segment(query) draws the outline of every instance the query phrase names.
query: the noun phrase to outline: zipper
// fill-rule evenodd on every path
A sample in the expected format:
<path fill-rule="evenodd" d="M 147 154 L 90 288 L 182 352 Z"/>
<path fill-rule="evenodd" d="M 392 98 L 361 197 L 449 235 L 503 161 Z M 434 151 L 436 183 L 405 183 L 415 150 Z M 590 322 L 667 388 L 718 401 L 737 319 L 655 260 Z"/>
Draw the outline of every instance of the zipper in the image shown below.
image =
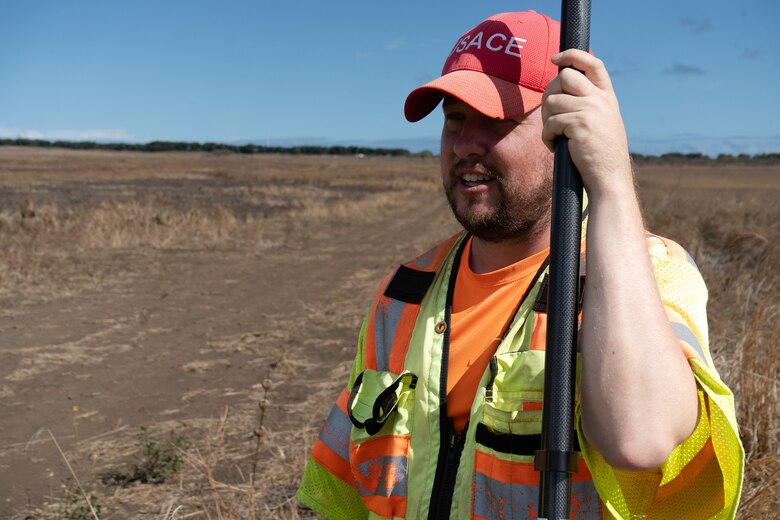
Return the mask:
<path fill-rule="evenodd" d="M 460 432 L 449 432 L 444 465 L 437 467 L 438 484 L 434 491 L 429 514 L 429 519 L 434 520 L 441 520 L 449 518 L 453 498 L 457 479 L 457 474 L 462 453 L 465 445 L 466 433 L 468 429 L 468 425 Z"/>
<path fill-rule="evenodd" d="M 498 365 L 496 356 L 495 355 L 490 358 L 489 364 L 490 374 L 489 379 L 486 385 L 485 398 L 486 402 L 493 402 L 493 385 L 498 372 Z"/>

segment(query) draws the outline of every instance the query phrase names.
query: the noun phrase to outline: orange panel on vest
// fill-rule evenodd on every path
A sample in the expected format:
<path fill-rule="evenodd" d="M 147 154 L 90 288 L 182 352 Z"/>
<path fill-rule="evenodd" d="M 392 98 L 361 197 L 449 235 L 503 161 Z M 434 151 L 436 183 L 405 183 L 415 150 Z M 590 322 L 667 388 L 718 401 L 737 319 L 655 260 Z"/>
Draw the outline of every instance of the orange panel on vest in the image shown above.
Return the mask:
<path fill-rule="evenodd" d="M 357 445 L 352 444 L 350 450 L 350 456 L 356 487 L 367 507 L 376 514 L 386 517 L 401 517 L 405 516 L 408 480 L 408 458 L 409 436 L 385 436 L 369 440 Z"/>

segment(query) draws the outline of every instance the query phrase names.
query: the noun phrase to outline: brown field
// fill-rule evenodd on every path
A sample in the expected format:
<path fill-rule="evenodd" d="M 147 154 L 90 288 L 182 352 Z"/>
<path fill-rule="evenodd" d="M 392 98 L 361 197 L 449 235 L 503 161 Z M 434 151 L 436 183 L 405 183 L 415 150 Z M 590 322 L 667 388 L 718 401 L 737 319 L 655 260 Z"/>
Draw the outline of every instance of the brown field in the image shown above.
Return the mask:
<path fill-rule="evenodd" d="M 105 518 L 295 518 L 311 516 L 292 499 L 310 445 L 348 373 L 359 325 L 378 280 L 395 265 L 458 230 L 440 191 L 435 159 L 272 156 L 182 153 L 153 154 L 0 147 L 0 519 L 92 518 L 74 476 Z M 710 289 L 711 351 L 721 374 L 735 392 L 748 462 L 740 518 L 770 518 L 780 510 L 780 426 L 778 410 L 780 315 L 780 167 L 645 167 L 636 174 L 649 228 L 686 246 L 699 265 Z M 143 460 L 142 427 L 164 446 L 172 433 L 189 441 L 178 452 L 182 468 L 162 484 L 134 482 L 124 486 L 105 476 Z"/>

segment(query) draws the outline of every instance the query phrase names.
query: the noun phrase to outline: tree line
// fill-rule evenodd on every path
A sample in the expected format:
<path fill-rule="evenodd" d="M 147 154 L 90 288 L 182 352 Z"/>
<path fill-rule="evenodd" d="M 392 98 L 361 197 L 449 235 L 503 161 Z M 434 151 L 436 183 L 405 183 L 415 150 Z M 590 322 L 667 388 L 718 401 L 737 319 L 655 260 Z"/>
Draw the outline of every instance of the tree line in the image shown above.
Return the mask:
<path fill-rule="evenodd" d="M 253 144 L 235 145 L 211 142 L 153 141 L 145 143 L 103 143 L 88 141 L 53 141 L 38 139 L 16 138 L 18 139 L 0 139 L 0 146 L 24 146 L 48 148 L 61 148 L 81 150 L 101 150 L 155 152 L 222 152 L 252 154 L 334 155 L 361 156 L 432 157 L 433 153 L 426 151 L 413 153 L 403 148 L 376 148 L 356 146 L 325 146 L 313 145 L 291 146 L 268 146 Z M 714 158 L 700 153 L 681 153 L 673 152 L 660 155 L 646 155 L 635 153 L 631 154 L 633 161 L 637 164 L 740 164 L 744 163 L 773 164 L 780 162 L 780 153 L 744 154 L 721 154 Z"/>
<path fill-rule="evenodd" d="M 101 143 L 89 141 L 52 141 L 37 139 L 17 138 L 19 139 L 0 139 L 0 146 L 22 146 L 52 148 L 63 148 L 81 150 L 103 150 L 153 152 L 169 152 L 173 151 L 186 152 L 227 152 L 249 154 L 285 154 L 308 155 L 354 155 L 377 156 L 409 156 L 416 155 L 403 148 L 376 148 L 356 146 L 329 146 L 307 145 L 286 147 L 282 146 L 267 146 L 252 144 L 237 145 L 209 142 L 154 141 L 146 143 Z"/>
<path fill-rule="evenodd" d="M 712 164 L 724 165 L 733 164 L 776 164 L 780 163 L 780 153 L 744 154 L 720 154 L 714 158 L 701 153 L 684 153 L 672 152 L 659 155 L 646 155 L 634 153 L 631 154 L 632 159 L 635 164 L 699 164 L 703 165 Z"/>

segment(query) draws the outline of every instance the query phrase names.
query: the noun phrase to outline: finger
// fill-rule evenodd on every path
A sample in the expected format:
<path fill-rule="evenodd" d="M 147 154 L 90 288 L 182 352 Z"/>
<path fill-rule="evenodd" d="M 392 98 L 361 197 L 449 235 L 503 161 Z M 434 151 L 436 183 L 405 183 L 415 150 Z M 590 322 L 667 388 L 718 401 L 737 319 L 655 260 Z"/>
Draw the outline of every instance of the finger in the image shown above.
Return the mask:
<path fill-rule="evenodd" d="M 561 71 L 560 74 L 551 80 L 546 87 L 542 97 L 543 103 L 547 96 L 564 93 L 576 96 L 585 96 L 593 94 L 599 89 L 594 85 L 581 72 L 568 68 Z"/>
<path fill-rule="evenodd" d="M 565 129 L 570 125 L 571 114 L 557 114 L 547 117 L 544 123 L 542 131 L 542 139 L 546 146 L 552 151 L 554 151 L 556 137 L 565 135 Z"/>
<path fill-rule="evenodd" d="M 555 152 L 555 147 L 554 142 L 555 136 L 550 137 L 550 136 L 543 128 L 542 135 L 542 140 L 544 144 L 551 152 Z"/>
<path fill-rule="evenodd" d="M 575 96 L 586 96 L 595 94 L 595 90 L 601 90 L 596 86 L 583 74 L 571 68 L 568 68 L 561 71 L 557 77 L 559 80 L 559 84 L 561 92 L 567 94 Z"/>
<path fill-rule="evenodd" d="M 577 49 L 569 49 L 553 56 L 551 60 L 554 64 L 560 67 L 572 67 L 584 73 L 587 78 L 596 86 L 601 89 L 612 91 L 613 89 L 610 77 L 603 62 L 591 54 Z"/>
<path fill-rule="evenodd" d="M 588 109 L 593 104 L 587 99 L 567 94 L 560 93 L 549 95 L 545 98 L 542 105 L 542 112 L 543 118 L 563 113 L 577 112 Z"/>
<path fill-rule="evenodd" d="M 547 117 L 544 123 L 542 131 L 542 139 L 550 149 L 554 149 L 554 141 L 561 135 L 573 140 L 584 137 L 592 132 L 592 127 L 588 126 L 586 116 L 581 112 L 563 112 L 563 113 L 551 115 Z"/>
<path fill-rule="evenodd" d="M 542 104 L 544 105 L 546 99 L 550 96 L 559 94 L 563 93 L 563 89 L 561 84 L 561 80 L 559 76 L 555 76 L 548 84 L 543 93 L 542 100 Z"/>

